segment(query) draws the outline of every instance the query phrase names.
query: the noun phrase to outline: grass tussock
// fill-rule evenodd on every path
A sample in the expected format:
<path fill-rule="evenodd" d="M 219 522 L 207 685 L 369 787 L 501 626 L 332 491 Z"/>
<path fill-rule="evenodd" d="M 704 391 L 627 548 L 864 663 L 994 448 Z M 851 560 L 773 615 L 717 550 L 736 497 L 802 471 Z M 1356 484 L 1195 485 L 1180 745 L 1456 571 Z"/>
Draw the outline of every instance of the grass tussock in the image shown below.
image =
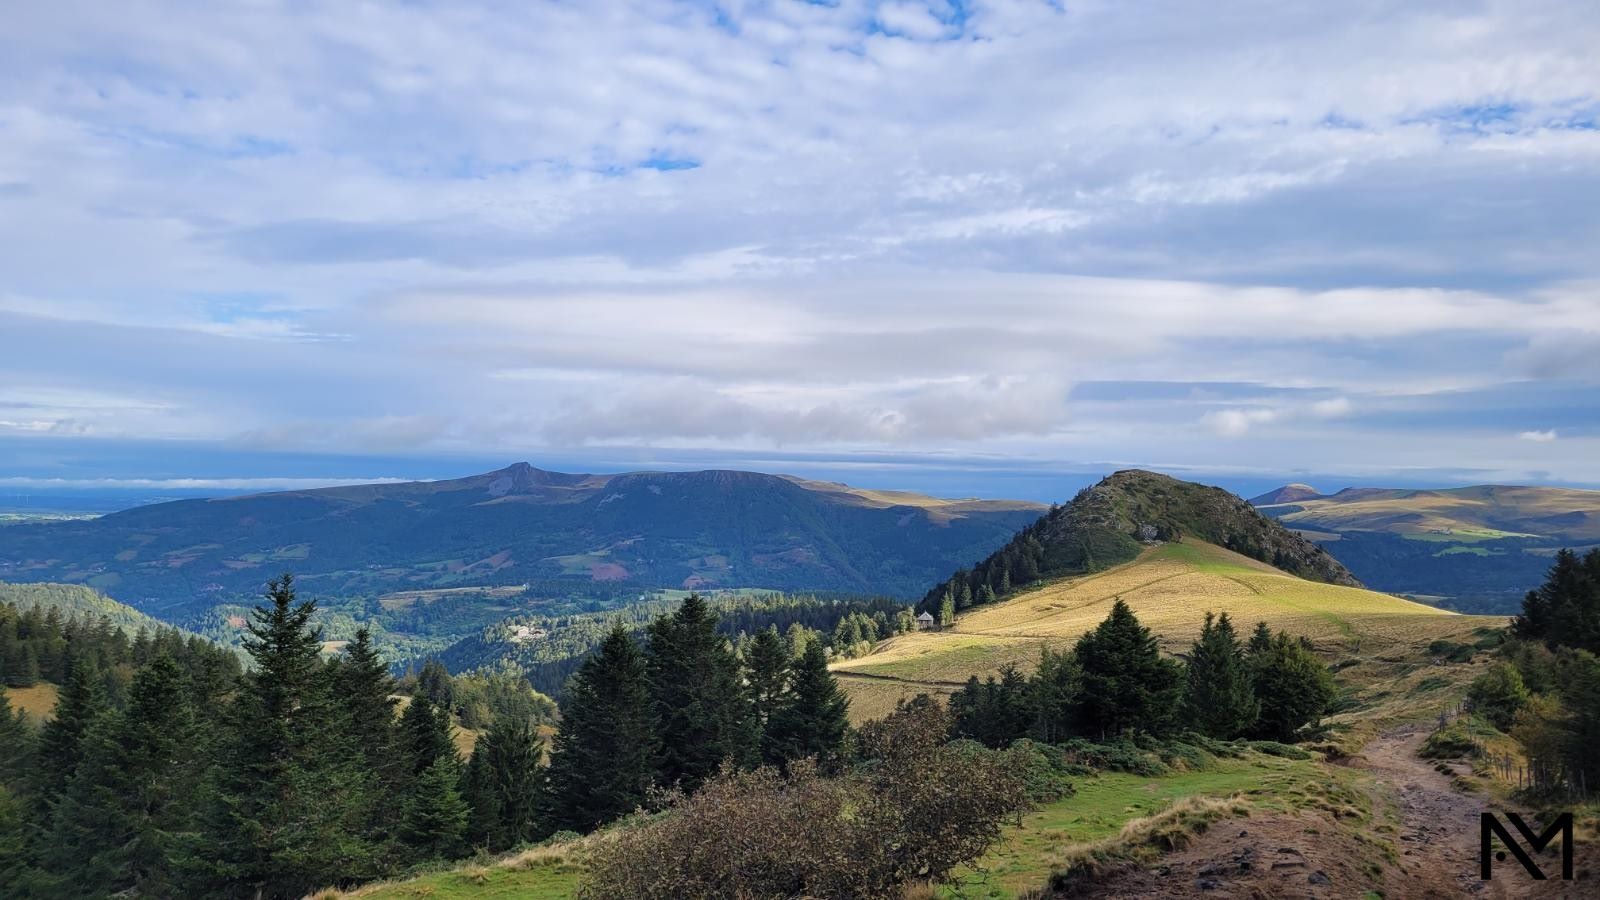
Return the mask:
<path fill-rule="evenodd" d="M 1236 795 L 1227 798 L 1191 797 L 1180 799 L 1156 814 L 1129 820 L 1117 835 L 1094 842 L 1070 846 L 1061 852 L 1050 880 L 1050 889 L 1063 892 L 1096 881 L 1126 865 L 1145 861 L 1158 854 L 1184 848 L 1219 820 L 1248 816 L 1250 805 L 1242 796 Z"/>

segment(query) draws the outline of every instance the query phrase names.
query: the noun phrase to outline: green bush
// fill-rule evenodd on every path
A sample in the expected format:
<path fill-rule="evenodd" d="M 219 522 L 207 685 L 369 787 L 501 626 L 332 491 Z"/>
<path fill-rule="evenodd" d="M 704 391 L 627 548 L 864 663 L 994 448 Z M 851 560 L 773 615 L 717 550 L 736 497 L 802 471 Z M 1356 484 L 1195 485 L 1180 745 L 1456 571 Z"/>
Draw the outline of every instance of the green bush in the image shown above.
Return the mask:
<path fill-rule="evenodd" d="M 1452 759 L 1478 756 L 1481 752 L 1472 737 L 1465 720 L 1457 720 L 1441 730 L 1435 732 L 1428 737 L 1417 755 L 1427 759 Z"/>
<path fill-rule="evenodd" d="M 1072 739 L 1061 744 L 1069 760 L 1101 770 L 1123 772 L 1146 777 L 1154 777 L 1170 774 L 1171 770 L 1156 753 L 1141 748 L 1131 741 L 1124 739 L 1104 744 L 1094 743 L 1081 739 Z"/>
<path fill-rule="evenodd" d="M 1272 756 L 1296 760 L 1307 760 L 1312 758 L 1312 754 L 1300 747 L 1275 741 L 1266 740 L 1248 741 L 1250 749 Z"/>
<path fill-rule="evenodd" d="M 1480 715 L 1502 731 L 1510 728 L 1518 711 L 1528 702 L 1530 693 L 1517 669 L 1509 663 L 1500 662 L 1472 681 L 1468 691 L 1468 696 L 1475 714 Z"/>

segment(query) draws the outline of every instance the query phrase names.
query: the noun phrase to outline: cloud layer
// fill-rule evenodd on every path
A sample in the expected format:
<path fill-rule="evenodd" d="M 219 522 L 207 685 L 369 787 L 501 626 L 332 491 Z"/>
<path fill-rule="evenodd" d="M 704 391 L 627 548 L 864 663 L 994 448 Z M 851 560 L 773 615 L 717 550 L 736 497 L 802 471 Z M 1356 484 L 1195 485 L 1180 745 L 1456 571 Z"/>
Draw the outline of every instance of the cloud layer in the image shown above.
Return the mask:
<path fill-rule="evenodd" d="M 1600 483 L 1596 351 L 1600 346 L 1600 23 L 1589 4 L 1234 4 L 842 3 L 699 3 L 304 5 L 34 4 L 12 12 L 0 41 L 0 465 L 20 469 L 28 440 L 72 438 L 89 455 L 118 441 L 187 441 L 244 451 L 532 456 L 606 446 L 825 453 L 842 462 L 871 453 L 1233 467 L 1280 471 L 1445 472 Z"/>

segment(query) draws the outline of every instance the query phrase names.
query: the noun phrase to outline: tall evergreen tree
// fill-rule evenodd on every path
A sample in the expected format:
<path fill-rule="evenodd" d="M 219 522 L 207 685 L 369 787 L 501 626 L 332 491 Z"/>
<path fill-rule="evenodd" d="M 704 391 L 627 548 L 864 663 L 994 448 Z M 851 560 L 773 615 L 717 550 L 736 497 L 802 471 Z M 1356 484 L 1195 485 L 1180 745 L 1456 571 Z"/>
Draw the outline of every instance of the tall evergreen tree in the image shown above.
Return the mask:
<path fill-rule="evenodd" d="M 4 685 L 0 683 L 0 786 L 8 786 L 15 790 L 20 788 L 33 771 L 34 735 L 21 710 L 13 711 L 6 693 Z"/>
<path fill-rule="evenodd" d="M 662 750 L 659 773 L 661 784 L 676 784 L 691 792 L 717 771 L 726 760 L 744 766 L 755 761 L 758 739 L 751 706 L 741 680 L 739 664 L 725 638 L 716 631 L 717 616 L 700 596 L 691 594 L 673 615 L 661 617 L 650 625 L 647 665 L 650 690 L 658 718 Z"/>
<path fill-rule="evenodd" d="M 837 768 L 841 760 L 844 741 L 848 730 L 848 702 L 827 666 L 827 658 L 820 645 L 811 644 L 800 658 L 793 663 L 788 694 L 774 712 L 770 724 L 771 742 L 778 761 L 787 762 L 814 756 L 825 770 Z"/>
<path fill-rule="evenodd" d="M 468 806 L 458 790 L 460 767 L 453 756 L 438 758 L 415 778 L 403 804 L 400 818 L 399 837 L 402 843 L 413 851 L 413 858 L 427 859 L 453 858 L 463 854 L 468 823 Z"/>
<path fill-rule="evenodd" d="M 1077 729 L 1076 712 L 1082 690 L 1082 671 L 1074 654 L 1069 652 L 1056 652 L 1047 646 L 1041 649 L 1041 661 L 1031 683 L 1033 718 L 1032 734 L 1035 738 L 1048 742 L 1059 741 L 1075 733 Z"/>
<path fill-rule="evenodd" d="M 1256 697 L 1250 669 L 1227 612 L 1217 619 L 1207 611 L 1200 636 L 1193 646 L 1187 666 L 1187 685 L 1185 705 L 1187 723 L 1196 731 L 1224 740 L 1236 739 L 1253 726 L 1260 710 L 1260 704 Z"/>
<path fill-rule="evenodd" d="M 469 833 L 475 843 L 493 850 L 502 850 L 535 839 L 543 830 L 537 816 L 545 796 L 545 772 L 541 762 L 541 750 L 532 724 L 525 719 L 501 717 L 477 740 L 464 782 L 463 794 L 468 806 Z"/>
<path fill-rule="evenodd" d="M 400 717 L 398 742 L 405 770 L 403 776 L 407 783 L 441 759 L 457 760 L 452 734 L 453 725 L 449 720 L 449 710 L 434 706 L 428 694 L 418 690 Z"/>
<path fill-rule="evenodd" d="M 1077 710 L 1084 728 L 1092 734 L 1111 736 L 1127 730 L 1139 730 L 1161 735 L 1171 728 L 1180 697 L 1182 674 L 1177 664 L 1160 656 L 1157 642 L 1124 601 L 1118 598 L 1106 620 L 1079 640 L 1074 650 L 1082 670 L 1082 689 Z"/>
<path fill-rule="evenodd" d="M 561 724 L 555 738 L 548 773 L 548 826 L 583 833 L 643 806 L 653 781 L 658 753 L 655 712 L 648 683 L 645 658 L 630 633 L 619 623 L 611 630 L 597 652 L 585 661 L 568 685 Z M 783 645 L 775 630 L 759 632 L 753 647 L 765 659 L 772 651 L 768 644 L 776 645 L 781 654 Z"/>
<path fill-rule="evenodd" d="M 1292 741 L 1301 728 L 1318 721 L 1337 696 L 1337 690 L 1327 667 L 1300 641 L 1281 631 L 1273 638 L 1269 649 L 1251 656 L 1252 679 L 1260 706 L 1260 712 L 1252 733 L 1259 737 L 1281 741 Z"/>
<path fill-rule="evenodd" d="M 87 659 L 81 659 L 73 665 L 66 684 L 60 694 L 53 718 L 46 722 L 40 732 L 37 758 L 38 784 L 37 797 L 43 804 L 52 804 L 59 798 L 84 757 L 83 738 L 93 723 L 106 714 L 109 708 L 99 671 Z"/>
<path fill-rule="evenodd" d="M 81 896 L 173 896 L 181 893 L 176 862 L 195 825 L 203 770 L 201 726 L 192 705 L 186 676 L 171 658 L 162 652 L 134 676 L 126 710 L 100 719 L 84 734 L 85 756 L 56 806 L 47 862 L 49 869 Z"/>
<path fill-rule="evenodd" d="M 298 602 L 290 575 L 271 582 L 266 605 L 254 609 L 244 645 L 256 665 L 246 674 L 230 711 L 230 734 L 222 749 L 215 795 L 217 804 L 197 861 L 215 883 L 246 886 L 264 898 L 297 897 L 320 885 L 375 876 L 375 851 L 363 832 L 372 787 L 351 749 L 343 718 L 332 701 L 329 680 L 320 656 L 321 634 L 309 625 L 317 605 L 312 601 Z"/>
<path fill-rule="evenodd" d="M 756 725 L 761 731 L 760 755 L 764 762 L 776 762 L 778 758 L 772 745 L 771 724 L 773 715 L 783 702 L 788 692 L 789 672 L 792 659 L 786 644 L 774 625 L 755 634 L 745 655 L 745 677 L 749 688 Z"/>
<path fill-rule="evenodd" d="M 1273 635 L 1265 621 L 1258 621 L 1246 648 L 1247 655 L 1253 660 L 1260 657 L 1271 649 L 1273 645 Z"/>
<path fill-rule="evenodd" d="M 0 886 L 11 896 L 22 898 L 35 896 L 43 887 L 43 882 L 32 864 L 29 848 L 29 827 L 25 814 L 25 804 L 18 799 L 6 785 L 0 783 Z"/>

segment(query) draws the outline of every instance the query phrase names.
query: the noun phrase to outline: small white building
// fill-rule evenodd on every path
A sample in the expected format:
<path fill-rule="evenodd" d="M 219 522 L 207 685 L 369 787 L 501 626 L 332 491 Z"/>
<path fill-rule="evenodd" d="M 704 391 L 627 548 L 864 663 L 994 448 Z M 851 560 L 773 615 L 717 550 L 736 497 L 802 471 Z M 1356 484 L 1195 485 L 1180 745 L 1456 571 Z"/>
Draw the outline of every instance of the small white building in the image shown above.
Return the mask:
<path fill-rule="evenodd" d="M 925 611 L 918 615 L 916 619 L 918 630 L 932 630 L 935 626 L 935 618 L 929 613 Z"/>

